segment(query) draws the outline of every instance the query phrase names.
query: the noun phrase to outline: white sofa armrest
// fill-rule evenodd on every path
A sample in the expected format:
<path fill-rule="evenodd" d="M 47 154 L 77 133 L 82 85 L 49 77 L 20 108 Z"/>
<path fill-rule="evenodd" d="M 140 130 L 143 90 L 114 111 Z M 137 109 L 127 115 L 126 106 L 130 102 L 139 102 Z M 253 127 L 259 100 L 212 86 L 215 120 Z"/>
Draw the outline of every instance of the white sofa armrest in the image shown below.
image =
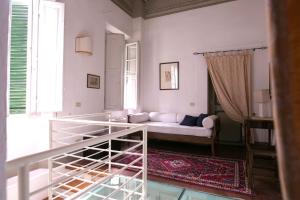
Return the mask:
<path fill-rule="evenodd" d="M 215 127 L 216 121 L 218 118 L 218 116 L 216 115 L 211 115 L 203 119 L 203 123 L 202 121 L 203 127 L 204 127 L 208 129 L 210 129 L 214 127 Z"/>

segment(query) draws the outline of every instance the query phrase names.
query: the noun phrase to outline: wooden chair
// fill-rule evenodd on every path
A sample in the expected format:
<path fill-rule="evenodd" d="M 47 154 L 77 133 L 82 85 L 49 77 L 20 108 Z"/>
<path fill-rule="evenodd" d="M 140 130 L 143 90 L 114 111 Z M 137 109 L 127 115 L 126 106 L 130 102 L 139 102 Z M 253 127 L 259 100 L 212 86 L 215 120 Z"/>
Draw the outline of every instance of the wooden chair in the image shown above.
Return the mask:
<path fill-rule="evenodd" d="M 254 156 L 258 156 L 269 157 L 275 160 L 276 161 L 276 147 L 271 145 L 271 137 L 273 126 L 273 120 L 270 118 L 256 118 L 258 117 L 254 118 L 245 119 L 244 123 L 246 140 L 246 148 L 247 152 L 246 156 L 247 166 L 247 173 L 249 185 L 252 188 L 254 188 L 253 167 L 254 161 Z M 268 129 L 268 133 L 269 135 L 268 139 L 268 143 L 251 143 L 252 133 L 251 128 Z"/>

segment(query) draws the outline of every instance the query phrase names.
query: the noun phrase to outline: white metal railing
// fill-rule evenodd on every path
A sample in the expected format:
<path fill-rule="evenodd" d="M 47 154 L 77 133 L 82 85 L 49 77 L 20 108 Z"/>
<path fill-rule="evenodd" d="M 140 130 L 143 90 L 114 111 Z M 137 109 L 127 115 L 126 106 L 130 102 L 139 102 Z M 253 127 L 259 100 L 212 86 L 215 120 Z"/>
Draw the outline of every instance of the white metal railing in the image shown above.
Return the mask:
<path fill-rule="evenodd" d="M 24 200 L 33 199 L 38 194 L 48 189 L 48 194 L 45 198 L 56 200 L 63 199 L 145 199 L 147 192 L 147 127 L 143 125 L 113 122 L 110 114 L 90 114 L 56 119 L 52 119 L 49 124 L 50 138 L 50 150 L 12 160 L 6 163 L 6 167 L 8 171 L 16 170 L 18 173 L 18 200 Z M 47 184 L 34 190 L 30 190 L 30 169 L 32 165 L 38 163 L 41 165 L 47 161 L 47 167 L 49 171 L 49 180 Z M 107 121 L 98 121 L 95 118 L 108 116 Z M 127 162 L 121 162 L 122 159 Z"/>

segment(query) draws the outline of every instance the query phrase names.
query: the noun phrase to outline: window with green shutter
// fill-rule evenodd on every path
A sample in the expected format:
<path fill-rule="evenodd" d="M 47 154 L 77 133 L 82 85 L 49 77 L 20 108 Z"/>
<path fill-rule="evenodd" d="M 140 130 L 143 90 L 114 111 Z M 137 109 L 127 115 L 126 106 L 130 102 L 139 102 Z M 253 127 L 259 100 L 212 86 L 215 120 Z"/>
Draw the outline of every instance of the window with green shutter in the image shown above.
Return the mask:
<path fill-rule="evenodd" d="M 11 3 L 12 7 L 11 12 L 11 22 L 10 59 L 10 69 L 9 74 L 10 78 L 9 89 L 9 110 L 10 114 L 22 114 L 26 112 L 26 98 L 27 64 L 27 55 L 28 33 L 28 5 L 21 4 L 17 2 L 13 1 Z"/>
<path fill-rule="evenodd" d="M 64 3 L 44 0 L 11 0 L 11 10 L 10 15 L 11 19 L 10 30 L 10 50 L 9 85 L 9 114 L 32 114 L 50 112 L 57 112 L 62 111 L 63 78 L 63 52 L 64 20 Z"/>

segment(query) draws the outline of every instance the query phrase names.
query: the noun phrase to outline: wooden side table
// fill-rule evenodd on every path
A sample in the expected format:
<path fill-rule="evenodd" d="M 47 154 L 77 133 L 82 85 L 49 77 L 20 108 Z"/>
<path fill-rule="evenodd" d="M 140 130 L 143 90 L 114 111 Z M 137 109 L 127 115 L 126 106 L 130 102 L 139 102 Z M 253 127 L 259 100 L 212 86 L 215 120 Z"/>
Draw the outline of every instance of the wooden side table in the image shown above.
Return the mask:
<path fill-rule="evenodd" d="M 257 155 L 271 157 L 275 159 L 276 157 L 276 151 L 275 146 L 272 146 L 271 142 L 274 126 L 273 120 L 274 119 L 270 118 L 251 117 L 244 120 L 245 139 L 246 143 L 247 155 L 246 159 L 247 161 L 247 168 L 249 184 L 252 188 L 254 186 L 253 183 L 253 159 L 254 155 Z M 252 131 L 251 132 L 252 127 L 254 129 L 267 129 L 268 131 L 268 143 L 264 144 L 251 143 Z"/>
<path fill-rule="evenodd" d="M 246 138 L 245 140 L 247 145 L 251 140 L 251 135 L 250 130 L 251 128 L 262 129 L 267 129 L 268 131 L 268 145 L 271 146 L 271 139 L 272 131 L 274 128 L 273 118 L 253 117 L 249 118 L 244 120 L 245 134 Z"/>

